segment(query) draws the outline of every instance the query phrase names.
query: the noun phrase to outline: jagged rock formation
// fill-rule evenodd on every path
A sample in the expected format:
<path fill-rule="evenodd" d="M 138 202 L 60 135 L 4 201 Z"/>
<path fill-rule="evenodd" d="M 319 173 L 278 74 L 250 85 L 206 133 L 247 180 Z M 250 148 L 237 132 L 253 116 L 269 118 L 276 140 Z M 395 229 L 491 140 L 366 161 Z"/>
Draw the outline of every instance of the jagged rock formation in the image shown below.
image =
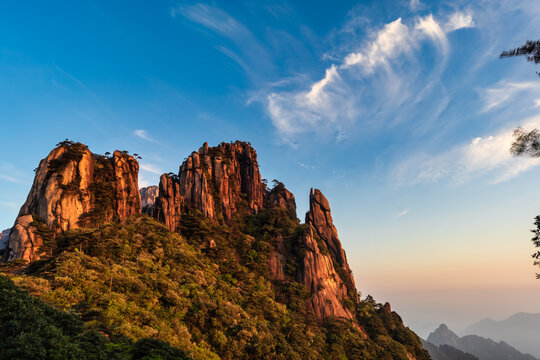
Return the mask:
<path fill-rule="evenodd" d="M 320 238 L 327 248 L 333 261 L 337 266 L 336 271 L 338 271 L 342 280 L 353 297 L 357 297 L 357 293 L 353 277 L 340 241 L 337 234 L 337 230 L 333 224 L 330 208 L 328 201 L 322 193 L 317 189 L 311 189 L 310 194 L 310 209 L 306 214 L 306 224 L 310 224 L 314 229 L 315 235 Z"/>
<path fill-rule="evenodd" d="M 7 230 L 3 230 L 0 235 L 0 250 L 4 250 L 7 246 L 7 241 L 8 243 L 9 236 L 11 229 L 5 229 Z"/>
<path fill-rule="evenodd" d="M 284 184 L 280 182 L 276 182 L 275 186 L 268 192 L 266 197 L 268 201 L 267 207 L 280 207 L 286 209 L 288 214 L 291 219 L 297 219 L 296 206 L 295 197 L 290 191 L 285 188 Z"/>
<path fill-rule="evenodd" d="M 345 284 L 334 268 L 333 262 L 326 245 L 316 238 L 313 227 L 309 226 L 302 238 L 303 245 L 306 250 L 303 260 L 302 269 L 298 276 L 298 281 L 304 285 L 311 295 L 308 301 L 308 305 L 319 320 L 325 320 L 331 317 L 353 319 L 353 313 L 343 305 L 343 300 L 348 299 L 347 288 Z"/>
<path fill-rule="evenodd" d="M 176 231 L 175 225 L 182 212 L 196 209 L 209 219 L 222 219 L 227 223 L 231 221 L 233 215 L 238 212 L 257 213 L 263 206 L 263 187 L 257 161 L 256 151 L 247 143 L 238 141 L 234 143 L 222 143 L 216 147 L 209 147 L 205 142 L 198 152 L 194 152 L 184 161 L 180 167 L 178 176 L 168 175 L 162 176 L 160 180 L 160 193 L 156 203 L 156 213 L 158 218 L 164 221 L 171 230 Z M 161 189 L 170 190 L 162 193 Z"/>
<path fill-rule="evenodd" d="M 264 207 L 269 208 L 279 207 L 284 208 L 291 219 L 296 219 L 296 203 L 293 194 L 281 183 L 277 181 L 273 189 L 266 191 L 261 179 L 255 150 L 245 142 L 221 143 L 216 147 L 209 147 L 206 142 L 197 152 L 193 152 L 181 165 L 179 175 L 165 174 L 160 177 L 159 194 L 154 208 L 146 211 L 162 222 L 172 231 L 179 231 L 182 214 L 192 209 L 198 210 L 206 217 L 213 220 L 223 219 L 227 224 L 236 212 L 256 213 Z M 328 201 L 320 191 L 312 189 L 310 196 L 310 210 L 306 215 L 307 228 L 300 240 L 303 247 L 307 250 L 302 260 L 302 269 L 296 276 L 296 280 L 303 284 L 312 295 L 308 304 L 318 319 L 325 320 L 332 317 L 354 319 L 353 311 L 344 306 L 347 300 L 352 300 L 354 304 L 358 299 L 353 277 L 332 220 Z M 284 240 L 281 236 L 276 240 L 277 246 L 270 254 L 268 262 L 271 277 L 275 280 L 287 280 L 286 264 L 291 255 L 287 250 Z"/>
<path fill-rule="evenodd" d="M 154 205 L 159 193 L 159 189 L 158 186 L 154 185 L 150 186 L 144 187 L 139 190 L 141 198 L 141 209 L 144 209 L 150 207 Z"/>
<path fill-rule="evenodd" d="M 39 259 L 39 249 L 43 244 L 42 236 L 36 230 L 39 224 L 44 224 L 54 235 L 67 230 L 117 218 L 123 219 L 140 213 L 140 197 L 138 189 L 138 163 L 133 157 L 117 150 L 109 157 L 92 154 L 85 145 L 66 141 L 52 151 L 38 166 L 32 187 L 25 203 L 21 208 L 10 235 L 3 260 L 23 259 L 29 261 Z"/>
<path fill-rule="evenodd" d="M 348 300 L 357 301 L 358 297 L 353 278 L 335 228 L 333 224 L 328 201 L 318 189 L 310 190 L 310 209 L 306 214 L 306 223 L 308 227 L 302 238 L 303 245 L 307 251 L 303 260 L 303 268 L 298 277 L 299 280 L 312 294 L 308 302 L 313 311 L 319 319 L 324 320 L 330 317 L 338 317 L 350 319 L 354 318 L 352 311 L 343 304 Z"/>
<path fill-rule="evenodd" d="M 159 194 L 155 204 L 155 208 L 150 210 L 150 214 L 157 218 L 159 220 L 165 223 L 168 229 L 172 231 L 178 231 L 179 229 L 181 214 L 183 210 L 184 200 L 183 196 L 180 193 L 180 187 L 178 177 L 174 175 L 163 174 L 160 178 L 159 190 Z"/>
<path fill-rule="evenodd" d="M 135 159 L 125 153 L 116 151 L 111 157 L 94 155 L 83 144 L 64 142 L 39 164 L 33 186 L 12 230 L 3 259 L 37 260 L 44 253 L 51 256 L 32 277 L 41 272 L 42 280 L 66 278 L 59 294 L 69 293 L 69 286 L 92 290 L 85 299 L 74 298 L 72 306 L 95 300 L 91 312 L 104 306 L 102 315 L 107 319 L 107 308 L 113 293 L 146 309 L 150 300 L 156 311 L 134 316 L 140 325 L 118 326 L 139 336 L 140 331 L 151 331 L 153 336 L 169 337 L 178 344 L 189 346 L 191 339 L 196 342 L 228 358 L 238 358 L 256 349 L 248 358 L 275 358 L 267 354 L 293 354 L 284 358 L 331 358 L 330 354 L 340 357 L 373 359 L 388 358 L 428 360 L 416 336 L 405 328 L 401 319 L 388 304 L 376 304 L 373 299 L 359 300 L 353 277 L 334 225 L 328 201 L 318 189 L 310 191 L 310 206 L 303 225 L 297 217 L 295 197 L 279 182 L 270 190 L 261 179 L 255 150 L 247 143 L 238 142 L 209 147 L 206 143 L 183 162 L 177 175 L 172 173 L 161 175 L 159 186 L 139 190 L 137 185 L 138 165 Z M 78 257 L 81 251 L 97 262 L 81 264 L 85 273 L 105 272 L 113 262 L 120 270 L 104 277 L 96 276 L 71 278 L 70 256 Z M 163 222 L 167 228 L 182 235 L 171 234 L 160 224 L 146 216 L 133 216 L 141 212 L 141 194 L 145 213 Z M 162 310 L 186 305 L 186 316 L 178 323 L 178 314 Z M 122 285 L 135 279 L 146 289 Z M 93 227 L 66 234 L 62 232 L 78 227 Z M 161 335 L 151 327 L 167 329 Z M 233 356 L 227 348 L 229 343 L 235 352 Z M 111 223 L 112 219 L 126 220 Z"/>

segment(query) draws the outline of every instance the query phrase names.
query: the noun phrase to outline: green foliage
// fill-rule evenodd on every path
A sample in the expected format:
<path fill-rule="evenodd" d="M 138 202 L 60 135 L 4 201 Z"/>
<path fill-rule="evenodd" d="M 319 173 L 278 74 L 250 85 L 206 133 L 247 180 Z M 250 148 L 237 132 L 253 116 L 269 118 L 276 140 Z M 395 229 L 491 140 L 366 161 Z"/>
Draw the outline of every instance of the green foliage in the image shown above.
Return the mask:
<path fill-rule="evenodd" d="M 87 146 L 81 143 L 77 142 L 70 141 L 66 139 L 66 140 L 57 144 L 57 147 L 62 147 L 66 149 L 66 150 L 59 158 L 49 161 L 48 166 L 47 172 L 47 176 L 51 176 L 54 174 L 60 174 L 66 167 L 71 161 L 79 162 L 83 154 L 88 148 Z"/>
<path fill-rule="evenodd" d="M 231 226 L 211 222 L 195 211 L 182 215 L 181 236 L 170 232 L 161 224 L 144 215 L 119 223 L 108 223 L 98 227 L 72 230 L 58 236 L 54 245 L 54 256 L 30 266 L 24 274 L 11 275 L 16 284 L 58 308 L 80 315 L 85 327 L 79 325 L 69 340 L 83 350 L 94 348 L 95 358 L 107 358 L 111 352 L 117 356 L 153 359 L 181 358 L 180 351 L 196 359 L 405 359 L 408 351 L 423 360 L 418 339 L 396 318 L 381 314 L 379 305 L 373 300 L 348 305 L 358 316 L 358 321 L 369 335 L 366 339 L 360 329 L 346 322 L 338 321 L 321 324 L 305 306 L 310 294 L 293 276 L 287 281 L 271 281 L 268 272 L 268 259 L 280 238 L 291 258 L 287 266 L 294 275 L 301 268 L 304 250 L 300 240 L 306 228 L 288 217 L 285 209 L 268 209 L 256 214 L 235 219 Z"/>
<path fill-rule="evenodd" d="M 114 163 L 112 158 L 94 154 L 94 172 L 93 177 L 94 181 L 89 185 L 89 193 L 91 197 L 90 201 L 93 205 L 92 210 L 80 216 L 79 224 L 86 226 L 92 225 L 97 226 L 102 225 L 113 216 L 114 203 L 116 200 L 116 193 L 113 185 L 115 181 Z"/>
<path fill-rule="evenodd" d="M 526 56 L 527 61 L 532 62 L 536 64 L 540 64 L 540 40 L 532 41 L 528 40 L 523 46 L 506 51 L 504 51 L 500 54 L 500 58 L 505 58 L 519 56 Z M 539 72 L 536 73 L 540 76 Z"/>
<path fill-rule="evenodd" d="M 534 221 L 535 229 L 531 230 L 531 231 L 534 235 L 532 239 L 531 240 L 533 244 L 536 248 L 540 248 L 540 216 L 536 216 Z M 534 258 L 534 265 L 536 266 L 540 265 L 540 251 L 536 251 L 536 252 L 532 254 L 532 258 Z M 536 272 L 536 278 L 540 280 L 540 274 Z"/>
<path fill-rule="evenodd" d="M 185 353 L 161 341 L 150 339 L 142 339 L 134 344 L 128 338 L 108 339 L 97 331 L 89 330 L 85 327 L 79 316 L 71 312 L 57 310 L 18 288 L 6 276 L 0 276 L 0 301 L 2 308 L 0 315 L 0 321 L 2 325 L 0 329 L 0 359 L 72 359 L 76 360 L 85 359 L 91 360 L 122 359 L 189 359 Z"/>
<path fill-rule="evenodd" d="M 39 250 L 40 250 L 41 254 L 50 255 L 52 254 L 55 245 L 54 242 L 54 235 L 52 231 L 45 223 L 40 217 L 34 214 L 32 217 L 32 221 L 29 225 L 35 228 L 35 234 L 42 239 L 43 243 Z"/>

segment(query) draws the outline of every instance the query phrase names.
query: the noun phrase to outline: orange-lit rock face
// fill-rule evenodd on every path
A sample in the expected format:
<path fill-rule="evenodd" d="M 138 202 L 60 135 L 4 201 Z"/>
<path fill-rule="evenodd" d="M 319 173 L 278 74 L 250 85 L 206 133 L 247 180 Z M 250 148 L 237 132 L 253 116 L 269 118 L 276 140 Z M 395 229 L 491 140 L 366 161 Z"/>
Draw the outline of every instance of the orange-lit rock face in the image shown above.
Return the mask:
<path fill-rule="evenodd" d="M 341 276 L 342 281 L 346 284 L 348 290 L 356 296 L 356 290 L 354 280 L 343 249 L 337 234 L 337 230 L 333 224 L 330 208 L 328 201 L 318 189 L 311 189 L 310 194 L 310 209 L 306 214 L 306 224 L 310 224 L 314 229 L 314 233 L 326 246 L 332 259 L 339 265 L 339 269 L 336 269 Z"/>
<path fill-rule="evenodd" d="M 164 174 L 160 176 L 159 194 L 156 200 L 155 209 L 150 215 L 152 215 L 164 223 L 169 230 L 174 231 L 178 231 L 184 202 L 183 198 L 180 193 L 179 183 L 177 177 Z"/>
<path fill-rule="evenodd" d="M 288 216 L 292 219 L 297 219 L 295 197 L 290 191 L 286 189 L 282 183 L 278 183 L 268 194 L 268 203 L 269 207 L 280 207 L 286 209 Z"/>
<path fill-rule="evenodd" d="M 249 144 L 238 141 L 234 143 L 223 143 L 215 147 L 210 147 L 205 143 L 197 152 L 193 152 L 182 164 L 177 178 L 169 175 L 162 176 L 160 180 L 160 193 L 156 205 L 157 218 L 162 220 L 170 230 L 177 230 L 175 225 L 181 216 L 181 212 L 191 208 L 198 210 L 205 216 L 210 219 L 222 218 L 225 222 L 230 222 L 234 214 L 240 211 L 248 213 L 256 213 L 263 207 L 263 188 L 258 166 L 256 152 Z"/>
<path fill-rule="evenodd" d="M 119 151 L 114 151 L 112 160 L 114 165 L 114 173 L 115 177 L 114 186 L 116 196 L 115 199 L 114 209 L 118 218 L 123 219 L 140 213 L 141 203 L 138 185 L 138 178 L 139 164 L 132 156 L 124 154 Z"/>
<path fill-rule="evenodd" d="M 26 201 L 21 208 L 8 242 L 5 260 L 19 259 L 32 260 L 39 258 L 38 249 L 42 244 L 30 223 L 33 215 L 38 218 L 55 234 L 86 225 L 81 218 L 93 211 L 97 200 L 103 208 L 103 217 L 107 219 L 118 218 L 122 219 L 140 213 L 140 198 L 138 190 L 138 163 L 132 156 L 116 151 L 111 158 L 93 155 L 84 144 L 61 145 L 52 150 L 50 154 L 39 163 L 33 183 Z M 109 191 L 105 201 L 101 200 L 104 196 L 96 193 L 96 182 L 107 183 Z"/>

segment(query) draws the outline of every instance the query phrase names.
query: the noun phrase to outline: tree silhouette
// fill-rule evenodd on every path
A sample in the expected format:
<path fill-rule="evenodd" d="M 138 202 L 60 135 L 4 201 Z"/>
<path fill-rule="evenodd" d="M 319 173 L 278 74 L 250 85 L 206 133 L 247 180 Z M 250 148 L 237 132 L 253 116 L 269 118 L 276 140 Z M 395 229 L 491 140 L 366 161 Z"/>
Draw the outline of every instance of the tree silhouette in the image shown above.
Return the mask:
<path fill-rule="evenodd" d="M 522 127 L 517 127 L 514 131 L 513 136 L 514 140 L 510 148 L 511 154 L 515 156 L 528 155 L 532 157 L 540 157 L 540 132 L 537 128 L 529 131 L 524 130 Z"/>
<path fill-rule="evenodd" d="M 540 248 L 540 216 L 536 216 L 535 218 L 534 225 L 537 227 L 531 231 L 534 235 L 532 239 L 531 240 L 536 248 Z M 535 259 L 534 264 L 535 265 L 540 265 L 540 251 L 538 251 L 531 255 L 533 256 L 531 257 Z M 536 278 L 540 280 L 540 274 L 536 272 Z"/>
<path fill-rule="evenodd" d="M 536 64 L 540 64 L 540 40 L 534 41 L 529 40 L 522 46 L 518 48 L 512 49 L 507 51 L 503 51 L 500 55 L 500 58 L 505 58 L 519 56 L 523 55 L 526 56 L 527 60 Z M 536 73 L 540 76 L 539 72 Z"/>
<path fill-rule="evenodd" d="M 540 157 L 540 131 L 537 129 L 527 131 L 520 127 L 515 129 L 513 134 L 514 140 L 509 151 L 515 156 L 529 155 L 534 158 Z M 534 225 L 537 227 L 530 231 L 534 233 L 532 240 L 535 247 L 540 247 L 540 215 L 535 217 Z M 535 260 L 533 265 L 540 265 L 540 250 L 531 255 Z M 540 274 L 536 272 L 536 278 L 540 280 Z"/>

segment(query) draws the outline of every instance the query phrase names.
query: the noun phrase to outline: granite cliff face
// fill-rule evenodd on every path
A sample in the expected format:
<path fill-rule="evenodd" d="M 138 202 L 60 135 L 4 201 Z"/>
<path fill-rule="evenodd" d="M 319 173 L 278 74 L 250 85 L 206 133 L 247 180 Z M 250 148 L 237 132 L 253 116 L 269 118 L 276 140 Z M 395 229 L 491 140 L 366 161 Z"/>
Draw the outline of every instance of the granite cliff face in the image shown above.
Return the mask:
<path fill-rule="evenodd" d="M 180 222 L 182 211 L 184 211 L 184 199 L 180 192 L 180 184 L 176 175 L 164 174 L 160 176 L 159 193 L 154 207 L 149 209 L 149 213 L 165 224 L 170 231 L 179 231 Z"/>
<path fill-rule="evenodd" d="M 384 358 L 428 359 L 417 338 L 404 327 L 401 318 L 387 305 L 376 304 L 373 299 L 360 301 L 352 274 L 332 219 L 329 202 L 319 190 L 312 188 L 304 224 L 297 218 L 295 196 L 278 180 L 270 190 L 261 179 L 255 150 L 246 142 L 222 143 L 214 148 L 205 145 L 185 159 L 177 173 L 162 174 L 159 185 L 138 190 L 138 162 L 125 152 L 116 151 L 110 156 L 93 155 L 84 144 L 65 141 L 52 151 L 38 166 L 33 185 L 12 229 L 3 257 L 5 261 L 19 259 L 34 261 L 47 253 L 47 265 L 61 263 L 66 252 L 93 254 L 108 267 L 115 256 L 125 237 L 133 240 L 129 245 L 130 251 L 122 252 L 120 265 L 141 276 L 141 281 L 150 281 L 148 294 L 154 294 L 155 276 L 161 276 L 163 295 L 155 298 L 155 303 L 168 308 L 176 304 L 188 304 L 195 315 L 200 309 L 196 306 L 208 306 L 203 323 L 211 324 L 216 319 L 227 323 L 222 332 L 203 341 L 220 341 L 212 346 L 225 351 L 226 343 L 220 339 L 239 339 L 245 343 L 244 336 L 255 337 L 256 332 L 263 334 L 283 318 L 284 325 L 271 330 L 279 334 L 278 341 L 290 342 L 290 352 L 300 343 L 311 348 L 327 332 L 347 336 L 357 343 L 349 348 L 349 340 L 344 340 L 342 347 L 359 353 L 382 354 L 386 350 L 398 355 Z M 102 278 L 94 277 L 92 288 L 104 290 L 109 300 L 111 292 L 140 291 L 112 283 L 112 274 L 110 282 L 94 287 Z M 238 316 L 244 309 L 256 311 L 246 319 L 249 330 L 236 334 Z M 212 297 L 216 292 L 214 283 L 228 290 L 218 295 L 216 304 L 199 302 L 199 294 Z M 185 273 L 196 287 L 198 292 L 172 291 L 183 287 Z M 116 231 L 118 235 L 107 238 L 107 245 L 101 245 L 102 229 Z M 136 217 L 141 211 L 160 221 L 170 230 L 182 234 L 177 236 L 146 216 Z M 160 258 L 160 262 L 149 260 L 155 267 L 139 260 L 139 256 Z M 155 273 L 165 263 L 176 271 Z M 90 229 L 64 234 L 68 230 L 83 227 Z M 185 339 L 202 336 L 198 330 Z M 305 358 L 330 358 L 326 356 L 307 355 Z M 215 311 L 224 305 L 224 316 Z M 270 312 L 258 311 L 271 305 Z M 193 258 L 184 256 L 193 250 Z M 161 316 L 166 312 L 158 311 L 154 315 Z M 403 341 L 403 332 L 409 333 Z M 48 267 L 46 277 L 51 277 Z"/>
<path fill-rule="evenodd" d="M 230 222 L 234 214 L 240 211 L 248 213 L 257 213 L 263 206 L 263 195 L 264 191 L 258 166 L 256 152 L 248 143 L 238 141 L 234 143 L 222 143 L 216 147 L 209 147 L 206 142 L 197 152 L 193 152 L 181 165 L 178 176 L 170 174 L 161 176 L 159 188 L 160 192 L 156 202 L 156 217 L 164 222 L 170 230 L 176 231 L 178 222 L 182 212 L 186 212 L 192 209 L 200 211 L 207 218 L 218 221 Z"/>
<path fill-rule="evenodd" d="M 358 301 L 358 297 L 353 278 L 335 228 L 333 225 L 328 202 L 322 193 L 316 189 L 312 189 L 310 195 L 310 209 L 306 216 L 306 225 L 305 230 L 299 240 L 301 248 L 305 250 L 301 259 L 301 265 L 296 276 L 296 280 L 305 286 L 310 294 L 307 305 L 319 320 L 323 321 L 332 318 L 354 319 L 354 311 L 344 306 L 347 302 L 352 305 Z M 291 255 L 286 251 L 287 247 L 282 238 L 277 241 L 277 247 L 271 254 L 269 258 L 269 267 L 271 276 L 277 280 L 286 280 L 286 270 L 287 262 Z M 292 202 L 282 201 L 272 201 L 268 203 L 278 205 L 291 211 L 293 206 L 286 206 Z M 282 200 L 290 197 L 294 203 L 294 197 L 284 188 L 278 192 L 286 195 L 278 198 Z"/>
<path fill-rule="evenodd" d="M 9 235 L 11 231 L 11 229 L 5 229 L 7 230 L 3 230 L 0 235 L 0 250 L 4 250 L 7 246 L 8 238 L 9 240 Z"/>
<path fill-rule="evenodd" d="M 349 299 L 346 285 L 337 272 L 335 268 L 331 257 L 327 250 L 327 246 L 318 239 L 313 227 L 309 226 L 308 230 L 303 235 L 302 240 L 306 253 L 303 259 L 303 267 L 298 276 L 298 281 L 304 285 L 311 295 L 308 301 L 308 305 L 312 310 L 318 319 L 323 320 L 333 317 L 351 319 L 351 321 L 354 317 L 350 310 L 344 306 L 344 300 Z"/>
<path fill-rule="evenodd" d="M 331 261 L 336 267 L 335 269 L 351 297 L 357 299 L 357 292 L 352 274 L 346 258 L 345 252 L 338 237 L 337 230 L 333 224 L 329 202 L 322 193 L 317 189 L 311 189 L 310 194 L 310 209 L 306 214 L 305 222 L 311 226 L 315 235 L 324 245 L 328 251 Z"/>
<path fill-rule="evenodd" d="M 223 143 L 215 147 L 209 147 L 206 142 L 197 152 L 193 152 L 181 165 L 178 176 L 171 174 L 165 174 L 160 177 L 159 194 L 153 207 L 145 211 L 163 222 L 172 231 L 179 231 L 182 215 L 192 209 L 198 210 L 206 217 L 214 221 L 229 223 L 235 213 L 254 214 L 265 208 L 284 208 L 291 219 L 297 220 L 295 196 L 281 183 L 275 180 L 275 186 L 270 190 L 262 183 L 255 150 L 248 143 L 238 142 L 232 143 Z M 355 314 L 344 305 L 348 300 L 355 303 L 358 299 L 352 275 L 331 217 L 330 208 L 327 200 L 319 190 L 312 190 L 310 196 L 310 210 L 306 215 L 306 229 L 300 239 L 301 245 L 306 251 L 301 261 L 301 268 L 293 278 L 306 286 L 311 295 L 307 304 L 320 321 L 333 317 L 353 320 Z M 276 280 L 284 281 L 291 278 L 286 271 L 287 263 L 291 256 L 284 239 L 280 236 L 276 241 L 276 248 L 271 252 L 268 262 L 271 277 Z"/>
<path fill-rule="evenodd" d="M 144 209 L 150 207 L 154 205 L 159 193 L 159 190 L 158 186 L 154 185 L 150 186 L 144 187 L 139 190 L 141 199 L 141 209 Z"/>
<path fill-rule="evenodd" d="M 138 163 L 133 157 L 116 150 L 110 158 L 92 154 L 84 144 L 65 141 L 40 162 L 30 191 L 26 201 L 21 208 L 10 235 L 3 260 L 23 259 L 29 261 L 39 259 L 40 255 L 39 249 L 43 244 L 44 231 L 43 224 L 50 232 L 47 237 L 72 229 L 110 220 L 114 218 L 124 219 L 140 212 L 140 198 L 138 190 Z"/>
<path fill-rule="evenodd" d="M 292 219 L 297 219 L 296 207 L 296 203 L 294 195 L 288 190 L 285 187 L 282 182 L 276 182 L 275 186 L 268 192 L 266 193 L 266 197 L 268 201 L 267 207 L 280 207 L 286 209 L 288 216 Z"/>
<path fill-rule="evenodd" d="M 222 143 L 214 148 L 205 143 L 197 152 L 193 152 L 182 164 L 177 175 L 170 173 L 161 175 L 159 186 L 137 189 L 138 163 L 134 158 L 117 150 L 109 157 L 92 154 L 84 144 L 66 142 L 51 151 L 47 157 L 41 161 L 28 197 L 21 209 L 10 236 L 4 256 L 4 260 L 21 259 L 29 261 L 39 259 L 41 247 L 58 233 L 79 227 L 83 227 L 116 219 L 126 219 L 143 211 L 163 222 L 170 231 L 180 231 L 182 215 L 194 209 L 212 221 L 229 224 L 235 214 L 255 214 L 265 208 L 283 208 L 291 219 L 297 221 L 295 196 L 281 183 L 275 180 L 275 186 L 268 191 L 261 179 L 255 150 L 247 143 L 238 141 L 234 143 Z M 312 189 L 310 195 L 310 209 L 306 216 L 306 228 L 297 240 L 304 251 L 296 274 L 287 273 L 286 268 L 291 259 L 290 244 L 280 235 L 276 240 L 276 248 L 271 252 L 268 262 L 271 278 L 284 281 L 293 279 L 303 284 L 310 293 L 307 305 L 321 322 L 333 317 L 353 320 L 355 311 L 345 306 L 348 301 L 354 303 L 358 300 L 353 278 L 333 222 L 328 201 L 320 191 Z"/>

